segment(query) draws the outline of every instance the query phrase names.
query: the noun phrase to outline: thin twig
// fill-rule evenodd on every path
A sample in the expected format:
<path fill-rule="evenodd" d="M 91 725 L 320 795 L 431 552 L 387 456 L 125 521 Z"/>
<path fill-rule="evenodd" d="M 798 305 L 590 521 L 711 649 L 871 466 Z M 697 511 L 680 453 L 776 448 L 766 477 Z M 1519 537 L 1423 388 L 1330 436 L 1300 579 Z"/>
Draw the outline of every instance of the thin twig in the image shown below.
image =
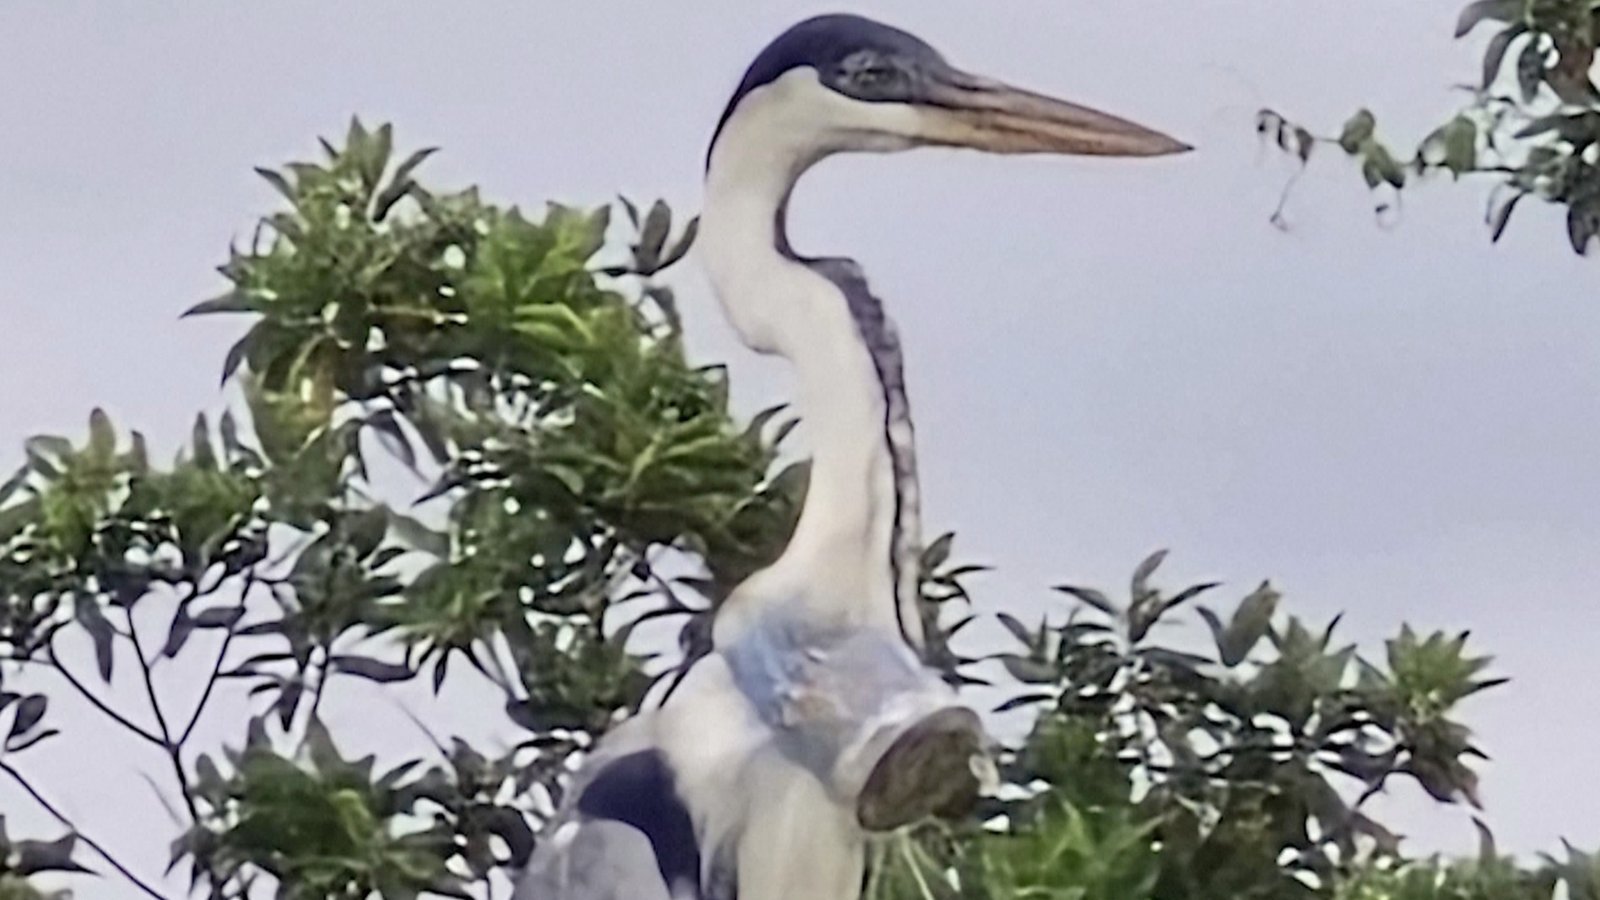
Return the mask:
<path fill-rule="evenodd" d="M 81 696 L 102 713 L 138 737 L 159 747 L 164 747 L 161 738 L 113 709 L 90 690 L 65 667 L 51 646 L 46 647 L 47 659 L 40 663 L 59 673 Z"/>
<path fill-rule="evenodd" d="M 1289 226 L 1285 216 L 1286 208 L 1294 188 L 1305 172 L 1305 168 L 1303 164 L 1287 179 L 1280 192 L 1277 204 L 1269 220 L 1270 224 L 1282 231 L 1289 231 Z"/>
<path fill-rule="evenodd" d="M 690 669 L 690 664 L 686 661 L 673 669 L 673 680 L 669 685 L 657 706 L 663 706 L 672 696 L 685 679 Z"/>
<path fill-rule="evenodd" d="M 155 687 L 152 666 L 144 651 L 133 617 L 131 607 L 123 606 L 136 656 L 139 662 L 146 693 L 157 722 L 161 739 L 160 743 L 169 759 L 183 799 L 193 821 L 199 824 L 200 812 L 192 794 L 190 782 L 182 764 L 180 743 L 173 741 L 172 732 L 161 706 Z"/>
<path fill-rule="evenodd" d="M 659 574 L 646 553 L 638 553 L 636 561 L 644 567 L 648 580 L 654 582 L 657 587 L 674 609 L 683 611 L 691 617 L 706 614 L 706 611 L 696 611 L 681 601 L 669 581 Z M 704 648 L 686 648 L 684 658 L 668 672 L 673 673 L 673 679 L 657 705 L 663 705 L 670 699 L 686 677 L 690 669 L 705 653 Z M 660 677 L 665 677 L 667 673 L 662 673 Z M 600 636 L 604 638 L 603 628 Z M 608 604 L 606 611 L 610 609 Z"/>
<path fill-rule="evenodd" d="M 0 771 L 7 775 L 42 808 L 65 827 L 70 830 L 75 837 L 93 850 L 131 883 L 154 900 L 169 900 L 167 898 L 133 873 L 113 856 L 99 843 L 79 830 L 70 819 L 34 788 L 21 773 L 7 763 L 0 761 Z"/>
<path fill-rule="evenodd" d="M 202 694 L 188 722 L 177 741 L 179 750 L 187 742 L 197 725 L 215 687 L 218 682 L 221 669 L 236 633 L 234 628 L 230 626 L 227 631 Z"/>
<path fill-rule="evenodd" d="M 331 658 L 331 647 L 323 648 L 323 660 L 318 671 L 317 681 L 308 715 L 307 724 L 317 721 L 318 713 L 325 689 L 332 675 Z"/>
<path fill-rule="evenodd" d="M 198 723 L 219 679 L 221 670 L 232 642 L 236 635 L 237 619 L 228 628 L 205 687 L 189 720 L 177 742 L 177 751 L 181 752 L 182 747 L 189 739 Z M 239 603 L 240 618 L 242 618 L 251 591 L 257 582 L 256 574 L 252 572 L 247 575 L 240 594 Z"/>
<path fill-rule="evenodd" d="M 136 656 L 141 668 L 147 696 L 156 719 L 164 747 L 172 747 L 171 732 L 155 690 L 152 666 L 144 651 L 134 622 L 131 607 L 123 606 Z"/>
<path fill-rule="evenodd" d="M 921 896 L 925 900 L 934 900 L 934 896 L 930 886 L 924 877 L 918 861 L 912 852 L 909 838 L 903 835 L 896 838 L 908 867 L 916 882 Z"/>
<path fill-rule="evenodd" d="M 510 701 L 519 701 L 524 698 L 518 696 L 504 662 L 500 657 L 498 647 L 491 638 L 482 642 L 488 662 L 482 664 L 470 650 L 467 657 L 482 674 L 504 693 Z M 524 679 L 519 674 L 518 681 L 526 687 Z"/>

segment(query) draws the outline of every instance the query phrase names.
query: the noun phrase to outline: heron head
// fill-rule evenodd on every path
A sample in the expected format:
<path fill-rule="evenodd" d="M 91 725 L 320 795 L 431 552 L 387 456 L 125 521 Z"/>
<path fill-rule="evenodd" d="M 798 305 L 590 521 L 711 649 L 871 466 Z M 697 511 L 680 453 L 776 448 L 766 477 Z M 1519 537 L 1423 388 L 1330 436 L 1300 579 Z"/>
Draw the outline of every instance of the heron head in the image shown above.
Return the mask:
<path fill-rule="evenodd" d="M 923 40 L 903 31 L 853 14 L 819 15 L 794 26 L 770 44 L 753 63 L 721 118 L 711 150 L 733 130 L 744 139 L 778 143 L 816 158 L 837 152 L 899 150 L 919 146 L 967 147 L 994 153 L 1042 153 L 1107 156 L 1156 156 L 1183 152 L 1192 148 L 1170 136 L 1116 116 L 959 70 Z"/>

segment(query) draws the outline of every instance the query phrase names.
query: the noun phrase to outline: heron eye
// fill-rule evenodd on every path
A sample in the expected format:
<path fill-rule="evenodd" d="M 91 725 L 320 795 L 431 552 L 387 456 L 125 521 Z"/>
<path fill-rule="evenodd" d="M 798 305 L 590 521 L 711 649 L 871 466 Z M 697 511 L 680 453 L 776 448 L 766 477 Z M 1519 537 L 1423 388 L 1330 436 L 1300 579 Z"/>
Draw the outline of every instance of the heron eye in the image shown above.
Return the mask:
<path fill-rule="evenodd" d="M 850 74 L 851 80 L 857 88 L 867 90 L 883 90 L 891 88 L 900 81 L 901 73 L 897 68 L 889 64 L 881 62 L 869 62 L 861 65 Z"/>

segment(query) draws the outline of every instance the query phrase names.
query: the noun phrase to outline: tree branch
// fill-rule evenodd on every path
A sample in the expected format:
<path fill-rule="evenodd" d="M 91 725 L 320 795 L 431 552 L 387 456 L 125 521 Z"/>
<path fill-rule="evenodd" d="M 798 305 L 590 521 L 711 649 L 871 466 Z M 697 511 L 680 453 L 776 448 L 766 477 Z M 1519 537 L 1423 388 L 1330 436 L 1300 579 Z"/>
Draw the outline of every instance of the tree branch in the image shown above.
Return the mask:
<path fill-rule="evenodd" d="M 4 761 L 0 761 L 0 771 L 7 775 L 43 809 L 65 827 L 69 829 L 75 837 L 93 850 L 132 884 L 153 900 L 169 900 L 166 897 L 133 873 L 113 856 L 99 843 L 79 830 L 70 819 L 32 786 L 20 772 Z"/>
<path fill-rule="evenodd" d="M 131 608 L 125 605 L 123 609 L 127 622 L 136 657 L 139 663 L 146 694 L 158 725 L 160 736 L 160 743 L 169 759 L 185 804 L 194 822 L 200 822 L 199 810 L 192 796 L 191 785 L 182 764 L 180 743 L 173 741 L 172 731 L 167 721 L 155 689 L 152 667 L 140 641 Z M 185 603 L 193 599 L 192 595 L 179 603 Z"/>
<path fill-rule="evenodd" d="M 156 719 L 164 747 L 170 748 L 172 744 L 170 729 L 156 694 L 153 678 L 153 671 L 150 661 L 145 653 L 134 622 L 131 608 L 125 604 L 122 608 L 126 617 L 136 657 L 139 663 L 147 696 Z"/>
<path fill-rule="evenodd" d="M 307 728 L 312 723 L 317 721 L 320 707 L 326 686 L 334 673 L 331 664 L 331 646 L 322 647 L 322 662 L 317 668 L 316 682 L 306 720 Z M 306 673 L 302 673 L 302 680 Z M 309 665 L 306 672 L 310 671 Z"/>
<path fill-rule="evenodd" d="M 219 675 L 235 635 L 235 628 L 229 626 L 218 653 L 204 689 L 190 718 L 177 741 L 176 749 L 180 750 L 190 737 L 195 729 L 219 679 Z"/>
<path fill-rule="evenodd" d="M 53 644 L 46 647 L 47 658 L 43 661 L 25 660 L 20 661 L 36 662 L 57 672 L 86 700 L 98 710 L 134 735 L 157 746 L 164 746 L 160 737 L 134 722 L 112 708 L 91 691 L 66 668 L 54 651 Z"/>

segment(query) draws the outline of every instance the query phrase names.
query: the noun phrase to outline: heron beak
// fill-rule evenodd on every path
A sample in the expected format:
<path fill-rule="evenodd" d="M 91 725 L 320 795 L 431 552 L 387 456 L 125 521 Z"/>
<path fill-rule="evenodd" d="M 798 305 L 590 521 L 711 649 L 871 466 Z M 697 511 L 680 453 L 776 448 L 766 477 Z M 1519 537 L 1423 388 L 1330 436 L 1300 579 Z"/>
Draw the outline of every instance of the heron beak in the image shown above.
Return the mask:
<path fill-rule="evenodd" d="M 1110 114 L 952 69 L 930 83 L 923 107 L 923 132 L 917 136 L 927 144 L 966 147 L 997 153 L 1045 153 L 1105 156 L 1157 156 L 1186 152 L 1194 148 L 1163 133 Z"/>

